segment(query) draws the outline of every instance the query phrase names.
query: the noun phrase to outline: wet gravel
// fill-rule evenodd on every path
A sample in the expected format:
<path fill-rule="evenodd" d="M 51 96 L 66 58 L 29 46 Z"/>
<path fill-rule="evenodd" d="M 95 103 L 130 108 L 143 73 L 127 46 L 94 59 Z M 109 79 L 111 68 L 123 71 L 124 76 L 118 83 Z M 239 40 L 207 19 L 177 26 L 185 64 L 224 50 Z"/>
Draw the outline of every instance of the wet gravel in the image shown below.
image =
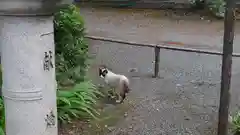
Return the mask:
<path fill-rule="evenodd" d="M 162 50 L 160 57 L 160 77 L 156 79 L 151 77 L 153 70 L 153 49 L 149 48 L 128 46 L 124 45 L 98 41 L 90 41 L 91 45 L 91 51 L 95 58 L 92 70 L 93 70 L 92 75 L 97 75 L 97 65 L 104 64 L 111 68 L 115 72 L 127 75 L 131 80 L 131 87 L 132 91 L 127 99 L 136 103 L 126 118 L 119 122 L 114 129 L 109 135 L 159 135 L 163 134 L 174 135 L 212 135 L 216 134 L 218 106 L 219 106 L 220 83 L 221 57 L 191 53 L 181 52 Z M 238 59 L 234 59 L 233 63 L 233 72 L 232 95 L 231 110 L 233 111 L 238 108 L 239 98 L 239 94 L 238 89 L 239 85 L 238 81 L 240 78 L 239 70 L 240 62 Z M 128 71 L 134 67 L 134 72 L 130 72 Z M 94 81 L 98 82 L 100 80 L 96 79 Z"/>
<path fill-rule="evenodd" d="M 102 82 L 97 78 L 97 65 L 104 64 L 111 68 L 115 72 L 129 76 L 131 83 L 131 87 L 132 91 L 127 99 L 134 102 L 134 106 L 129 112 L 127 116 L 114 127 L 109 135 L 216 135 L 220 91 L 221 57 L 203 54 L 198 54 L 165 50 L 161 50 L 160 55 L 160 78 L 152 78 L 154 62 L 153 48 L 137 47 L 120 44 L 90 40 L 91 46 L 91 52 L 95 57 L 92 67 L 92 77 L 95 82 Z M 185 47 L 222 51 L 223 22 L 219 21 L 209 21 L 200 17 L 196 20 L 185 20 L 181 17 L 166 18 L 162 18 L 161 12 L 149 10 L 144 11 L 119 9 L 96 9 L 82 8 L 81 13 L 85 17 L 88 34 L 98 36 L 107 37 L 136 42 L 153 43 L 157 43 L 162 40 L 178 41 L 191 44 L 193 44 Z M 231 95 L 231 113 L 238 109 L 240 99 L 239 95 L 240 79 L 240 58 L 233 58 L 233 65 Z M 236 27 L 235 52 L 240 52 L 240 48 L 237 44 L 239 39 L 239 22 Z"/>
<path fill-rule="evenodd" d="M 127 41 L 131 41 L 139 43 L 146 43 L 157 44 L 162 42 L 160 41 L 165 41 L 182 42 L 183 44 L 176 45 L 179 47 L 188 47 L 198 49 L 202 49 L 222 51 L 223 36 L 224 30 L 223 21 L 212 18 L 203 15 L 195 14 L 189 11 L 167 10 L 153 10 L 131 9 L 97 8 L 89 8 L 81 7 L 81 14 L 84 18 L 86 23 L 87 31 L 90 35 L 105 37 Z M 240 21 L 235 23 L 235 28 L 234 53 L 240 53 L 240 47 L 238 44 L 240 41 Z"/>

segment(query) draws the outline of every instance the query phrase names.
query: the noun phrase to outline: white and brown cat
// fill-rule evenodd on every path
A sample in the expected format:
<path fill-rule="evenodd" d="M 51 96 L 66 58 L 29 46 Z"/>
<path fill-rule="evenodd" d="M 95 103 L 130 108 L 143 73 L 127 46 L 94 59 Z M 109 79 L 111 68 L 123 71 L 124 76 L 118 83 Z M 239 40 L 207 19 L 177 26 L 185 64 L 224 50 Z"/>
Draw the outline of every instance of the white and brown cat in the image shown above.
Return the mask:
<path fill-rule="evenodd" d="M 116 90 L 114 91 L 119 95 L 119 99 L 115 102 L 120 103 L 122 103 L 126 97 L 127 93 L 129 93 L 130 90 L 129 85 L 129 80 L 126 76 L 119 74 L 114 73 L 111 71 L 105 66 L 100 66 L 99 69 L 99 76 L 104 79 L 105 83 Z"/>

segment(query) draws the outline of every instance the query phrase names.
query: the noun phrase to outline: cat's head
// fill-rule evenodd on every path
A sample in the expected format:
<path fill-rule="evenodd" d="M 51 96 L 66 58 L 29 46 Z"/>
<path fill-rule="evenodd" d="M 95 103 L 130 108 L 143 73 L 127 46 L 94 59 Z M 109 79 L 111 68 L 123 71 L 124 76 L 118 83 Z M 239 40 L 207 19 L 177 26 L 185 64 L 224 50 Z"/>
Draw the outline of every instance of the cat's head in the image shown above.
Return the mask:
<path fill-rule="evenodd" d="M 106 78 L 104 77 L 108 74 L 108 70 L 106 66 L 105 65 L 101 65 L 99 68 L 99 76 L 103 78 Z"/>

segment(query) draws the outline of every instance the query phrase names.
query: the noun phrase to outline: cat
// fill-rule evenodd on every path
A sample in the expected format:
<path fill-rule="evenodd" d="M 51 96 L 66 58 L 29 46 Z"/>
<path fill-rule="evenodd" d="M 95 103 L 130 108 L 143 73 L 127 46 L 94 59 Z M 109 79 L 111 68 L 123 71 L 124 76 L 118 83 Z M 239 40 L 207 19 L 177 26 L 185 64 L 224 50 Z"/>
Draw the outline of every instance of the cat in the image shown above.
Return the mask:
<path fill-rule="evenodd" d="M 119 74 L 114 73 L 107 68 L 105 67 L 107 66 L 100 66 L 99 69 L 99 76 L 104 79 L 105 83 L 111 87 L 115 89 L 115 90 L 118 94 L 119 95 L 119 99 L 115 102 L 119 103 L 123 103 L 124 99 L 125 100 L 127 93 L 129 93 L 130 92 L 129 83 L 130 85 L 129 80 L 126 76 Z"/>

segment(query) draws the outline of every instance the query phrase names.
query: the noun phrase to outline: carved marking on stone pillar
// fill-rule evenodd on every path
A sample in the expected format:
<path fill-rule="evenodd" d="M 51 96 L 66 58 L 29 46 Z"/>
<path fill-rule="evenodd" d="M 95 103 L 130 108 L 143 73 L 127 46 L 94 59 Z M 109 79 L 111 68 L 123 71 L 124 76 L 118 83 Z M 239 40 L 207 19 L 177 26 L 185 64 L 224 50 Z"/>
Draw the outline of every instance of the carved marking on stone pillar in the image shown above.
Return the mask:
<path fill-rule="evenodd" d="M 44 60 L 43 67 L 46 72 L 47 69 L 47 71 L 51 70 L 49 69 L 55 67 L 53 66 L 52 57 L 52 51 L 47 51 L 49 52 L 44 52 Z"/>
<path fill-rule="evenodd" d="M 36 88 L 24 89 L 24 91 L 20 90 L 16 90 L 3 87 L 2 86 L 2 90 L 3 94 L 2 92 L 3 97 L 9 99 L 9 100 L 22 101 L 33 101 L 42 100 L 43 96 L 42 93 L 42 89 Z"/>
<path fill-rule="evenodd" d="M 48 128 L 56 125 L 55 117 L 56 117 L 53 112 L 52 110 L 48 115 L 47 113 L 45 120 L 47 127 Z"/>

